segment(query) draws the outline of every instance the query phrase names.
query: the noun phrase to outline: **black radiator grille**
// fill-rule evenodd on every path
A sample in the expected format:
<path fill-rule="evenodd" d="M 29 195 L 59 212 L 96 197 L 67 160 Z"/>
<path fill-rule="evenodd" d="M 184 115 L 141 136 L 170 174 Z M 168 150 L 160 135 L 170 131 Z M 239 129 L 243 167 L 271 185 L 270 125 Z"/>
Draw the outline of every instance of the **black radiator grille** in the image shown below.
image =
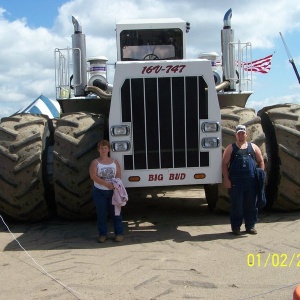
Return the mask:
<path fill-rule="evenodd" d="M 209 152 L 200 152 L 199 146 L 200 138 L 199 119 L 208 119 L 208 107 L 207 86 L 203 78 L 204 77 L 190 76 L 188 77 L 138 78 L 130 79 L 126 79 L 121 89 L 122 118 L 122 122 L 131 122 L 131 127 L 133 139 L 132 150 L 133 154 L 124 156 L 124 166 L 125 170 L 144 169 L 179 168 L 209 166 Z"/>

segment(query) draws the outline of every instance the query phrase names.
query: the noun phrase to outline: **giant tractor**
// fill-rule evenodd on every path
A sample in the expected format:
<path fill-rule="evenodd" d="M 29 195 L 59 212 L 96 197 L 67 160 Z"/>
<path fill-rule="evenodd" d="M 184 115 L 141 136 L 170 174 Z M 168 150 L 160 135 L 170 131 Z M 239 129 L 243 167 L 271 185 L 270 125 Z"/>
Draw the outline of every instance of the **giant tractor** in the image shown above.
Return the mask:
<path fill-rule="evenodd" d="M 72 16 L 74 30 L 71 47 L 55 49 L 55 80 L 56 96 L 61 108 L 61 118 L 51 119 L 42 114 L 23 113 L 2 118 L 0 126 L 0 213 L 12 219 L 19 221 L 37 221 L 56 215 L 64 219 L 79 220 L 94 218 L 95 212 L 91 197 L 91 182 L 88 169 L 91 161 L 97 157 L 96 143 L 105 137 L 111 144 L 111 156 L 119 161 L 122 171 L 122 180 L 129 193 L 140 191 L 154 195 L 159 191 L 200 185 L 204 187 L 209 208 L 213 211 L 218 209 L 228 211 L 229 203 L 227 191 L 222 187 L 221 161 L 223 148 L 234 140 L 234 129 L 237 124 L 247 125 L 249 139 L 260 147 L 266 160 L 268 180 L 267 191 L 268 206 L 286 210 L 300 209 L 299 183 L 300 109 L 298 105 L 288 104 L 262 108 L 256 116 L 255 110 L 244 107 L 251 93 L 251 73 L 245 72 L 240 62 L 248 60 L 246 53 L 251 53 L 251 43 L 234 43 L 234 34 L 231 24 L 232 10 L 224 15 L 224 25 L 221 32 L 222 66 L 216 65 L 216 53 L 204 53 L 194 59 L 186 59 L 186 37 L 191 25 L 180 18 L 168 19 L 125 20 L 116 23 L 117 56 L 112 84 L 108 82 L 106 57 L 102 56 L 87 58 L 85 37 L 79 20 Z"/>

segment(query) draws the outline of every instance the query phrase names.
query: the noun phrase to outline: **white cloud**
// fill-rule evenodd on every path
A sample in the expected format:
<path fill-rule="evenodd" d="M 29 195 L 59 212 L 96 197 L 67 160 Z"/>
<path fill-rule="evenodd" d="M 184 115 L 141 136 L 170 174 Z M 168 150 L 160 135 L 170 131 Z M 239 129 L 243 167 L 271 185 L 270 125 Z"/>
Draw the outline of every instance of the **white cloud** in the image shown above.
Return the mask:
<path fill-rule="evenodd" d="M 104 0 L 100 1 L 88 0 L 75 0 L 67 2 L 59 9 L 59 13 L 52 28 L 30 28 L 24 19 L 8 21 L 5 14 L 5 7 L 0 9 L 0 116 L 5 116 L 12 113 L 21 108 L 27 103 L 35 99 L 42 93 L 49 98 L 55 98 L 54 73 L 54 49 L 71 46 L 71 36 L 73 32 L 73 26 L 71 20 L 72 15 L 77 16 L 82 24 L 83 31 L 86 35 L 87 49 L 87 57 L 105 55 L 111 64 L 116 60 L 115 23 L 124 18 L 146 18 L 179 17 L 191 23 L 191 29 L 188 35 L 188 43 L 187 50 L 189 58 L 196 58 L 200 52 L 213 51 L 220 53 L 220 31 L 223 26 L 223 19 L 225 12 L 231 7 L 233 11 L 232 26 L 235 31 L 235 37 L 243 42 L 251 41 L 253 49 L 266 49 L 268 54 L 274 49 L 278 33 L 300 31 L 300 24 L 299 20 L 300 4 L 299 0 L 290 0 L 288 5 L 280 0 L 268 1 L 253 0 L 240 3 L 240 1 L 192 0 L 188 1 L 176 0 L 169 1 L 165 0 L 116 0 L 112 1 Z M 259 103 L 273 103 L 283 98 L 269 97 Z M 299 104 L 299 93 L 292 96 L 285 96 L 291 101 Z M 257 103 L 249 100 L 250 104 L 257 105 Z M 299 56 L 295 61 L 299 63 Z"/>
<path fill-rule="evenodd" d="M 292 94 L 279 97 L 272 97 L 259 100 L 251 100 L 251 97 L 248 101 L 246 106 L 249 107 L 254 108 L 256 112 L 263 108 L 263 107 L 270 106 L 278 104 L 292 103 L 299 104 L 300 106 L 300 93 L 296 94 Z"/>

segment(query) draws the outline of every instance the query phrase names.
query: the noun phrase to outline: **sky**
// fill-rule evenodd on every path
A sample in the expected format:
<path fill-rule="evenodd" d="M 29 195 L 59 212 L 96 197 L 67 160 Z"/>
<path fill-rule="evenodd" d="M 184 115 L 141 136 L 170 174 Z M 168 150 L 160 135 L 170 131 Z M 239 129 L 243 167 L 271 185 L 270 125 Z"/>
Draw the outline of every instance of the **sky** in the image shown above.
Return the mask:
<path fill-rule="evenodd" d="M 250 97 L 246 106 L 257 111 L 266 106 L 281 103 L 295 103 L 300 104 L 300 86 L 285 49 L 279 33 L 281 32 L 297 68 L 300 73 L 300 0 L 291 0 L 287 2 L 280 0 L 253 0 L 249 1 L 227 0 L 141 0 L 64 0 L 0 0 L 0 118 L 11 115 L 22 108 L 27 106 L 41 94 L 51 99 L 55 99 L 54 49 L 71 47 L 71 36 L 74 30 L 71 19 L 72 14 L 80 20 L 83 31 L 86 35 L 87 57 L 106 55 L 109 64 L 115 64 L 116 58 L 115 23 L 123 19 L 134 18 L 156 18 L 179 17 L 191 23 L 191 29 L 187 36 L 187 58 L 197 58 L 200 53 L 214 51 L 221 55 L 220 31 L 223 27 L 223 18 L 228 9 L 232 9 L 231 27 L 234 31 L 235 41 L 250 42 L 252 46 L 252 61 L 274 53 L 271 68 L 268 74 L 253 73 L 252 89 L 254 93 Z M 108 78 L 113 81 L 113 71 L 108 68 Z"/>

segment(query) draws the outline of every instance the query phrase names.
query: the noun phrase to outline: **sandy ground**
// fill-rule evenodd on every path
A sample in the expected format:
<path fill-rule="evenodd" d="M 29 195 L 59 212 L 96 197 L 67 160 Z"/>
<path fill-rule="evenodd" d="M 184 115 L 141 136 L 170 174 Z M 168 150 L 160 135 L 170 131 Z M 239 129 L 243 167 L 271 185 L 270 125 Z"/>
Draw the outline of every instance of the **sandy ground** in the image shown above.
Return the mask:
<path fill-rule="evenodd" d="M 72 222 L 55 219 L 50 221 L 32 224 L 16 223 L 7 223 L 16 240 L 0 219 L 0 299 L 142 299 L 292 299 L 293 290 L 300 282 L 300 244 L 299 240 L 300 212 L 285 213 L 271 212 L 261 212 L 257 226 L 258 234 L 254 236 L 246 234 L 237 237 L 230 234 L 229 216 L 225 214 L 210 214 L 204 196 L 203 190 L 199 189 L 171 192 L 157 198 L 131 198 L 123 210 L 125 237 L 123 243 L 117 243 L 111 238 L 103 244 L 97 243 L 96 221 Z"/>

